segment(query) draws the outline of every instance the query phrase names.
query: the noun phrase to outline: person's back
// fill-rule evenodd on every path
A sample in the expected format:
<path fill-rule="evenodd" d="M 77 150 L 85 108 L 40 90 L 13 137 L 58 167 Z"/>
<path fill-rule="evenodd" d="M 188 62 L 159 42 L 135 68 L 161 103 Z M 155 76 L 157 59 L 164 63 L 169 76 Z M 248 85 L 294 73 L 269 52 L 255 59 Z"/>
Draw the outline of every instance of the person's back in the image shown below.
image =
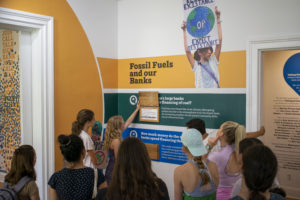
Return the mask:
<path fill-rule="evenodd" d="M 105 171 L 105 178 L 108 184 L 110 184 L 114 167 L 115 162 L 115 158 L 117 157 L 119 147 L 121 143 L 122 134 L 132 122 L 136 116 L 138 112 L 140 107 L 140 103 L 138 101 L 136 108 L 128 118 L 125 123 L 122 116 L 118 116 L 118 115 L 110 117 L 107 123 L 107 124 L 105 132 L 104 149 L 106 150 L 109 155 L 109 161 L 107 167 Z"/>
<path fill-rule="evenodd" d="M 10 187 L 14 187 L 22 178 L 26 176 L 28 177 L 28 181 L 26 181 L 26 183 L 17 194 L 19 200 L 39 200 L 39 192 L 37 184 L 35 183 L 36 177 L 34 166 L 36 162 L 36 156 L 35 151 L 32 146 L 28 145 L 23 145 L 16 149 L 13 156 L 11 167 L 11 169 L 9 172 L 5 177 L 5 181 L 9 186 Z"/>
<path fill-rule="evenodd" d="M 85 168 L 75 169 L 65 168 L 53 174 L 48 184 L 56 190 L 57 195 L 59 199 L 68 200 L 90 200 L 92 196 L 94 187 L 94 169 L 87 167 Z M 99 186 L 104 180 L 104 176 L 98 170 L 97 186 Z"/>
<path fill-rule="evenodd" d="M 209 170 L 217 168 L 217 175 L 219 178 L 219 184 L 217 190 L 217 199 L 229 199 L 232 191 L 233 186 L 240 176 L 240 166 L 237 160 L 237 156 L 236 152 L 239 148 L 239 143 L 245 136 L 246 132 L 244 127 L 235 122 L 229 121 L 223 123 L 220 128 L 218 132 L 218 137 L 221 145 L 221 149 L 217 152 L 213 152 L 208 155 L 208 161 L 209 159 L 208 166 Z"/>
<path fill-rule="evenodd" d="M 274 200 L 284 200 L 285 198 L 278 194 L 272 193 L 268 191 L 272 185 L 276 176 L 278 167 L 277 159 L 275 155 L 271 150 L 271 149 L 263 145 L 258 144 L 248 148 L 243 154 L 242 161 L 242 171 L 243 175 L 242 186 L 240 193 L 236 196 L 230 199 L 233 200 L 269 200 L 267 199 Z"/>
<path fill-rule="evenodd" d="M 204 146 L 201 135 L 199 131 L 195 129 L 188 129 L 183 132 L 181 139 L 183 152 L 187 155 L 188 159 L 187 163 L 177 167 L 174 172 L 174 192 L 175 200 L 188 199 L 203 199 L 207 200 L 216 199 L 216 186 L 209 174 L 208 170 L 202 160 L 202 156 L 206 154 L 207 152 Z"/>
<path fill-rule="evenodd" d="M 50 200 L 55 200 L 59 199 L 64 200 L 91 200 L 92 196 L 96 196 L 95 189 L 100 188 L 105 185 L 105 180 L 101 170 L 96 171 L 92 168 L 86 167 L 83 163 L 83 159 L 85 156 L 85 151 L 83 143 L 80 137 L 73 135 L 68 136 L 64 135 L 59 135 L 58 139 L 60 146 L 61 151 L 66 161 L 68 162 L 66 168 L 54 173 L 50 178 L 49 183 L 48 181 L 49 186 Z"/>
<path fill-rule="evenodd" d="M 232 187 L 235 182 L 240 178 L 240 172 L 239 174 L 240 169 L 238 163 L 237 164 L 236 154 L 232 145 L 227 145 L 222 147 L 221 147 L 220 151 L 216 152 L 212 152 L 208 157 L 209 160 L 215 162 L 218 168 L 219 174 L 219 187 Z"/>
<path fill-rule="evenodd" d="M 94 124 L 95 120 L 94 113 L 92 110 L 87 109 L 83 109 L 78 112 L 76 119 L 77 120 L 72 123 L 72 134 L 73 134 L 80 137 L 83 143 L 85 151 L 86 151 L 85 156 L 83 161 L 84 165 L 88 167 L 95 168 L 97 161 L 94 150 L 95 150 L 94 144 L 89 134 L 88 135 L 88 131 Z"/>
<path fill-rule="evenodd" d="M 207 169 L 199 169 L 199 168 L 198 164 L 194 161 L 189 160 L 186 164 L 182 165 L 180 170 L 181 176 L 181 182 L 183 187 L 183 191 L 184 199 L 189 199 L 189 197 L 201 197 L 201 199 L 207 199 L 205 200 L 215 199 L 216 197 L 216 187 L 211 178 L 210 181 L 204 185 L 203 184 L 204 180 L 201 177 L 200 173 L 209 173 Z"/>
<path fill-rule="evenodd" d="M 145 145 L 140 139 L 130 137 L 123 140 L 118 151 L 114 168 L 111 182 L 107 190 L 100 190 L 97 196 L 97 200 L 103 199 L 110 200 L 125 200 L 129 199 L 140 200 L 169 200 L 168 190 L 165 183 L 160 179 L 156 176 L 151 167 L 151 161 Z"/>

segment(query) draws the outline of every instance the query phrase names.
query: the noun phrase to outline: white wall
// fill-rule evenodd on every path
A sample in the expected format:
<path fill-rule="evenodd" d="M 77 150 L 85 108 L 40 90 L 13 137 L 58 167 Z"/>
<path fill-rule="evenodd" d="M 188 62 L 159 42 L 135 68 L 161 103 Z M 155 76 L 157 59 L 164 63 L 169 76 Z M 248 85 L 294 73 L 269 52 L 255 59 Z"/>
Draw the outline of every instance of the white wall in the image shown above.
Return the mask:
<path fill-rule="evenodd" d="M 79 20 L 86 33 L 89 40 L 94 53 L 94 57 L 117 58 L 117 0 L 90 0 L 86 1 L 78 0 L 67 0 L 69 4 L 75 13 Z"/>
<path fill-rule="evenodd" d="M 182 54 L 184 53 L 183 48 L 182 31 L 180 27 L 182 23 L 183 17 L 182 0 L 118 0 L 118 58 L 130 58 L 143 57 L 158 56 Z"/>
<path fill-rule="evenodd" d="M 118 0 L 118 58 L 128 58 L 184 54 L 182 32 L 180 28 L 183 18 L 182 0 L 125 0 Z M 299 25 L 300 14 L 299 10 L 300 6 L 300 0 L 288 0 L 284 1 L 280 0 L 216 0 L 218 7 L 221 12 L 222 25 L 223 31 L 223 42 L 222 51 L 246 50 L 246 38 L 262 35 L 266 36 L 273 35 L 286 35 L 300 33 L 300 23 Z"/>

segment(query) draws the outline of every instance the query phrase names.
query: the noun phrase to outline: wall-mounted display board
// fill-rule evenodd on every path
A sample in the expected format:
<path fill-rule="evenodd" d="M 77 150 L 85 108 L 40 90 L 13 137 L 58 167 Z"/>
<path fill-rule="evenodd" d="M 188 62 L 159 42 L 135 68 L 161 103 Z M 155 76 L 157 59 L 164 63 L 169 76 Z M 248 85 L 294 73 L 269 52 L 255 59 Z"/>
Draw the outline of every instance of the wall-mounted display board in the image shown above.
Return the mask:
<path fill-rule="evenodd" d="M 264 52 L 264 84 L 264 100 L 263 105 L 264 121 L 264 125 L 266 129 L 266 133 L 263 138 L 263 141 L 265 145 L 269 146 L 276 155 L 278 162 L 278 172 L 277 177 L 280 183 L 280 186 L 286 191 L 288 196 L 299 199 L 300 195 L 299 184 L 300 186 L 300 66 L 300 50 L 285 50 L 281 51 L 272 51 Z"/>
<path fill-rule="evenodd" d="M 144 92 L 140 91 L 139 93 L 140 109 L 139 119 L 140 121 L 149 122 L 159 122 L 159 107 L 158 92 Z"/>
<path fill-rule="evenodd" d="M 159 115 L 160 121 L 156 123 L 150 122 L 141 122 L 137 117 L 133 122 L 132 127 L 126 129 L 122 135 L 123 138 L 130 137 L 136 137 L 140 139 L 145 143 L 150 144 L 157 145 L 157 148 L 155 147 L 148 151 L 152 159 L 161 162 L 178 164 L 182 164 L 187 161 L 187 157 L 182 151 L 182 144 L 180 138 L 182 131 L 185 127 L 186 122 L 194 118 L 200 118 L 205 121 L 207 129 L 218 129 L 223 122 L 231 120 L 239 123 L 245 125 L 246 107 L 246 95 L 242 93 L 220 93 L 216 94 L 196 93 L 165 93 L 159 92 L 158 96 L 159 104 Z M 105 110 L 110 111 L 118 104 L 118 114 L 127 119 L 136 107 L 136 102 L 131 99 L 138 99 L 138 93 L 105 93 Z M 109 112 L 105 116 L 105 123 L 115 113 Z M 114 101 L 110 100 L 112 99 L 117 99 Z M 142 115 L 140 111 L 139 115 Z"/>
<path fill-rule="evenodd" d="M 147 148 L 150 158 L 157 161 L 178 164 L 184 164 L 187 159 L 186 155 L 183 153 L 182 148 L 180 137 L 182 133 L 178 131 L 156 130 L 143 128 L 127 128 L 122 134 L 122 138 L 135 137 L 141 139 L 145 144 Z"/>
<path fill-rule="evenodd" d="M 157 144 L 145 143 L 145 145 L 147 149 L 149 155 L 151 159 L 155 160 L 159 160 L 159 145 Z"/>
<path fill-rule="evenodd" d="M 141 107 L 140 110 L 140 115 L 139 113 L 140 119 L 138 120 L 142 121 L 147 122 L 159 122 L 159 107 Z"/>
<path fill-rule="evenodd" d="M 158 96 L 158 92 L 146 92 L 140 91 L 139 93 L 139 97 L 140 105 L 143 106 L 149 107 L 154 106 L 152 107 L 156 106 L 159 106 Z"/>

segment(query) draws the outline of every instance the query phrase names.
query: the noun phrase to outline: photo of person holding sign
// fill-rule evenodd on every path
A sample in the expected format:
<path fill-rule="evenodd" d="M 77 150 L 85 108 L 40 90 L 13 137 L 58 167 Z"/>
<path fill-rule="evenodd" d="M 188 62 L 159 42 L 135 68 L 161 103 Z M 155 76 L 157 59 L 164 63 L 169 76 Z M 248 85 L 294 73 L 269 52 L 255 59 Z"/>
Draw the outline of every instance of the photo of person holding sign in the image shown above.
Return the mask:
<path fill-rule="evenodd" d="M 188 22 L 184 21 L 181 27 L 183 31 L 184 39 L 184 46 L 187 57 L 192 69 L 195 74 L 195 88 L 219 88 L 219 71 L 218 69 L 220 53 L 221 53 L 222 39 L 222 35 L 220 15 L 220 12 L 215 5 L 215 11 L 217 26 L 217 33 L 218 39 L 214 40 L 212 36 L 208 35 L 209 32 L 214 29 L 212 27 L 215 22 L 215 18 L 210 8 L 202 6 L 198 7 L 193 9 L 187 18 L 186 18 Z M 206 12 L 205 20 L 202 20 L 201 17 L 203 17 L 203 11 L 207 11 Z M 216 45 L 215 51 L 213 55 L 212 45 Z M 198 17 L 201 19 L 191 19 L 191 15 L 194 18 Z M 190 23 L 196 20 L 199 20 L 194 22 L 194 26 Z M 195 49 L 194 55 L 190 52 Z M 186 38 L 188 37 L 192 38 L 189 40 Z M 202 35 L 199 37 L 197 36 Z M 203 29 L 203 31 L 200 30 Z M 186 35 L 189 34 L 189 36 Z"/>

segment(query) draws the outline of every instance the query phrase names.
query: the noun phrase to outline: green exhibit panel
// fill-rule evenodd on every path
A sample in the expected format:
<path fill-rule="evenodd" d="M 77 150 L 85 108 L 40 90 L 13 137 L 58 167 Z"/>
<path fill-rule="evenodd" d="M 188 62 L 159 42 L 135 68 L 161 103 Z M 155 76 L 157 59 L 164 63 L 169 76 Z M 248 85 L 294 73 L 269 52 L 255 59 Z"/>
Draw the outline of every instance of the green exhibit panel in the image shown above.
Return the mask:
<path fill-rule="evenodd" d="M 185 123 L 191 119 L 196 118 L 200 118 L 204 120 L 207 128 L 216 129 L 225 121 L 234 121 L 245 126 L 246 118 L 246 94 L 223 94 L 185 93 L 159 93 L 160 123 L 139 122 L 138 115 L 133 123 L 138 123 L 169 126 L 185 126 Z M 116 115 L 116 111 L 120 115 L 126 120 L 135 108 L 138 97 L 138 93 L 105 93 L 105 124 L 110 116 Z"/>

